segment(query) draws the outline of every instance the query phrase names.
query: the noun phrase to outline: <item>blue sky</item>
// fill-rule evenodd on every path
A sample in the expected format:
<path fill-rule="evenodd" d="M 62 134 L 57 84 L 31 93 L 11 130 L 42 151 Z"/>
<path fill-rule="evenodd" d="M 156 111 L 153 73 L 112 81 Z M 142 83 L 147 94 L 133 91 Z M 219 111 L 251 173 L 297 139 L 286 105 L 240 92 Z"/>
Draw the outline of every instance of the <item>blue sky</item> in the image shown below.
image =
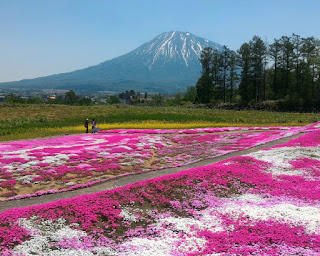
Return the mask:
<path fill-rule="evenodd" d="M 161 33 L 176 30 L 189 32 L 229 47 L 234 50 L 238 49 L 242 43 L 249 41 L 254 35 L 258 35 L 269 42 L 284 35 L 298 34 L 305 37 L 310 35 L 320 39 L 320 1 L 316 0 L 163 0 L 115 0 L 111 1 L 85 0 L 55 0 L 0 0 L 0 82 L 17 80 L 42 76 L 84 68 L 121 55 L 132 50 Z"/>

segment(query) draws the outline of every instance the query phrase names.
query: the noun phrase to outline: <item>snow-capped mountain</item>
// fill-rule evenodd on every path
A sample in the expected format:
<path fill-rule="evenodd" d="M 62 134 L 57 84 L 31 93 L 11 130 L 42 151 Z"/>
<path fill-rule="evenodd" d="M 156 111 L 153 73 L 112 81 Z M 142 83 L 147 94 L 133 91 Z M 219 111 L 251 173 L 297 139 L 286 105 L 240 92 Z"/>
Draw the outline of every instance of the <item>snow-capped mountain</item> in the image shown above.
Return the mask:
<path fill-rule="evenodd" d="M 206 39 L 196 36 L 188 32 L 183 32 L 173 31 L 171 32 L 163 33 L 132 51 L 124 55 L 87 68 L 71 72 L 33 79 L 23 80 L 16 82 L 4 83 L 0 84 L 0 87 L 13 87 L 46 88 L 89 91 L 105 90 L 119 92 L 131 89 L 142 92 L 146 91 L 151 92 L 166 92 L 173 93 L 179 91 L 183 91 L 189 86 L 195 84 L 200 75 L 201 67 L 199 59 L 202 50 L 208 46 L 214 49 L 221 50 L 222 46 Z"/>
<path fill-rule="evenodd" d="M 158 36 L 152 40 L 144 44 L 138 48 L 134 52 L 135 56 L 141 56 L 144 63 L 148 68 L 150 70 L 159 66 L 165 66 L 166 64 L 171 62 L 178 63 L 187 67 L 195 63 L 199 65 L 198 59 L 200 56 L 202 50 L 206 47 L 212 47 L 210 48 L 221 50 L 221 45 L 209 41 L 209 40 L 195 36 L 188 32 L 185 33 L 174 31 L 173 32 L 163 33 Z"/>

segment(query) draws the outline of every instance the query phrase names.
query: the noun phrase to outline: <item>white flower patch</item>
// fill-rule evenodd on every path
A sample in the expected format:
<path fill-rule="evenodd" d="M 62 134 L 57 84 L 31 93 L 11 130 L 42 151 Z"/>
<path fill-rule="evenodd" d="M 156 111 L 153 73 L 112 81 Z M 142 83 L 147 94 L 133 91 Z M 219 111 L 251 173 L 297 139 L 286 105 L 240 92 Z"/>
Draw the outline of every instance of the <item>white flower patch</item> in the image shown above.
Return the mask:
<path fill-rule="evenodd" d="M 137 220 L 136 216 L 133 214 L 129 212 L 129 208 L 122 208 L 122 210 L 120 214 L 119 215 L 124 218 L 125 222 L 126 221 L 136 222 Z"/>
<path fill-rule="evenodd" d="M 206 239 L 202 238 L 192 237 L 186 236 L 181 242 L 181 244 L 177 247 L 176 251 L 186 253 L 197 253 L 195 252 L 201 253 L 205 247 L 206 242 L 207 243 Z"/>
<path fill-rule="evenodd" d="M 118 147 L 121 148 L 129 150 L 132 150 L 132 148 L 128 146 L 122 146 L 124 145 Z"/>
<path fill-rule="evenodd" d="M 29 151 L 37 149 L 43 149 L 47 147 L 35 147 L 37 148 L 33 148 L 21 150 L 13 151 L 1 152 L 2 155 L 6 156 L 6 155 L 10 156 L 10 154 L 14 154 L 16 156 L 14 157 L 20 158 L 24 158 L 26 160 L 34 159 L 34 157 L 33 156 L 29 156 L 28 153 Z"/>
<path fill-rule="evenodd" d="M 95 250 L 96 254 L 94 255 L 109 256 L 114 256 L 118 255 L 117 252 L 112 249 L 108 247 L 95 247 Z"/>
<path fill-rule="evenodd" d="M 220 219 L 215 216 L 214 215 L 215 209 L 213 209 L 207 208 L 207 209 L 200 212 L 201 218 L 201 220 L 202 226 L 197 226 L 203 230 L 209 230 L 212 232 L 217 232 L 224 231 L 225 229 Z"/>
<path fill-rule="evenodd" d="M 267 207 L 250 204 L 242 204 L 231 202 L 224 205 L 219 211 L 237 218 L 239 215 L 243 213 L 251 218 L 255 220 L 260 220 L 264 221 L 272 219 L 279 221 L 283 220 L 287 223 L 291 223 L 295 225 L 303 225 L 308 233 L 312 233 L 319 234 L 320 228 L 320 211 L 318 208 L 310 206 L 297 206 L 293 204 L 285 203 L 278 204 L 271 206 Z"/>
<path fill-rule="evenodd" d="M 63 154 L 55 154 L 57 155 L 42 157 L 45 159 L 40 163 L 45 163 L 58 165 L 62 165 L 67 162 L 65 161 L 69 159 L 69 155 Z"/>
<path fill-rule="evenodd" d="M 14 157 L 23 158 L 27 160 L 35 158 L 33 156 L 28 156 L 29 151 L 40 149 L 48 148 L 44 146 L 43 146 L 42 147 L 38 147 L 27 149 L 13 151 L 9 151 L 1 152 L 1 155 L 6 156 L 10 156 L 12 154 L 16 156 Z"/>
<path fill-rule="evenodd" d="M 292 165 L 288 162 L 291 161 L 296 160 L 300 158 L 309 158 L 317 160 L 320 160 L 320 151 L 318 147 L 283 147 L 279 148 L 272 148 L 269 150 L 263 150 L 256 152 L 248 154 L 247 155 L 255 158 L 258 160 L 264 161 L 273 165 L 269 170 L 274 175 L 303 175 L 306 173 L 302 170 L 292 170 Z"/>
<path fill-rule="evenodd" d="M 29 168 L 30 167 L 35 166 L 41 162 L 37 160 L 33 160 L 31 161 L 26 162 L 28 163 L 19 164 L 19 167 L 23 169 Z"/>
<path fill-rule="evenodd" d="M 11 171 L 15 169 L 15 167 L 11 165 L 6 165 L 1 168 L 8 170 L 6 171 Z"/>
<path fill-rule="evenodd" d="M 135 145 L 139 148 L 143 148 L 145 145 L 149 145 L 147 143 L 143 143 L 139 142 Z"/>
<path fill-rule="evenodd" d="M 146 138 L 148 143 L 157 143 L 162 141 L 162 137 L 158 136 L 156 136 L 152 137 Z"/>
<path fill-rule="evenodd" d="M 26 241 L 21 244 L 16 246 L 13 251 L 13 252 L 18 254 L 19 255 L 29 256 L 34 255 L 39 255 L 39 253 L 43 253 L 41 254 L 44 255 L 44 253 L 50 253 L 50 243 L 48 239 L 44 237 L 40 236 L 33 236 L 31 239 Z"/>
<path fill-rule="evenodd" d="M 167 226 L 169 229 L 181 232 L 188 234 L 192 233 L 191 226 L 196 228 L 200 230 L 208 230 L 208 229 L 214 232 L 221 231 L 223 230 L 220 220 L 215 217 L 210 211 L 206 210 L 199 212 L 201 216 L 201 220 L 199 220 L 192 218 L 181 218 L 171 217 L 160 219 L 159 220 L 157 224 L 158 225 L 162 226 Z"/>
<path fill-rule="evenodd" d="M 157 239 L 143 238 L 135 238 L 130 241 L 123 244 L 122 245 L 121 252 L 118 253 L 119 256 L 139 256 L 143 255 L 154 256 L 166 256 L 173 255 L 169 252 L 171 252 L 170 245 L 173 241 L 170 237 L 165 237 L 158 240 Z"/>
<path fill-rule="evenodd" d="M 100 146 L 90 146 L 88 147 L 84 148 L 87 150 L 100 150 Z"/>
<path fill-rule="evenodd" d="M 308 207 L 311 205 L 303 199 L 299 199 L 295 197 L 285 196 L 273 196 L 269 194 L 253 194 L 247 193 L 238 196 L 234 196 L 228 200 L 235 202 L 240 202 L 240 204 L 245 203 L 251 205 L 251 204 L 266 207 L 270 207 L 274 205 L 285 204 L 290 204 L 294 205 L 298 207 Z M 320 211 L 320 203 L 314 203 L 313 201 L 312 206 Z"/>
<path fill-rule="evenodd" d="M 28 155 L 30 151 L 46 149 L 50 148 L 55 149 L 53 148 L 60 149 L 67 149 L 73 146 L 85 146 L 89 147 L 92 145 L 104 143 L 108 142 L 108 139 L 103 139 L 105 138 L 99 139 L 90 138 L 86 137 L 83 137 L 82 140 L 84 140 L 84 143 L 80 143 L 79 141 L 74 141 L 74 143 L 73 144 L 61 145 L 57 146 L 50 145 L 35 147 L 21 150 L 11 151 L 5 151 L 0 153 L 3 155 L 7 155 L 9 156 L 13 154 L 16 156 L 14 157 L 23 158 L 26 160 L 29 160 L 34 158 L 35 157 L 31 156 Z"/>
<path fill-rule="evenodd" d="M 33 255 L 37 254 L 48 255 L 56 255 L 51 253 L 51 247 L 50 243 L 53 241 L 58 242 L 64 239 L 77 238 L 83 237 L 88 235 L 83 231 L 75 230 L 70 227 L 66 225 L 65 220 L 61 218 L 55 221 L 49 220 L 44 220 L 38 223 L 36 217 L 28 219 L 19 219 L 18 223 L 24 228 L 30 231 L 32 235 L 31 236 L 32 238 L 15 247 L 14 251 L 23 255 Z M 77 254 L 80 255 L 93 255 L 91 254 Z M 66 255 L 77 255 L 75 254 L 63 254 Z"/>
<path fill-rule="evenodd" d="M 172 252 L 178 251 L 181 253 L 185 253 L 200 252 L 197 248 L 205 248 L 206 240 L 201 238 L 191 237 L 178 238 L 178 235 L 170 231 L 163 231 L 161 238 L 156 238 L 152 239 L 148 238 L 135 238 L 128 242 L 122 244 L 121 252 L 118 253 L 119 256 L 139 256 L 143 255 L 154 256 L 167 256 L 172 255 Z M 174 248 L 170 245 L 182 240 L 182 242 L 178 248 Z"/>
<path fill-rule="evenodd" d="M 17 181 L 21 181 L 23 183 L 31 183 L 33 180 L 33 178 L 38 177 L 40 176 L 37 175 L 26 175 L 22 176 L 19 176 L 15 178 Z"/>
<path fill-rule="evenodd" d="M 119 163 L 119 165 L 124 166 L 132 166 L 136 164 L 133 162 L 122 162 L 124 163 Z"/>
<path fill-rule="evenodd" d="M 189 218 L 183 218 L 169 217 L 161 218 L 152 226 L 159 231 L 160 235 L 158 237 L 152 238 L 137 237 L 122 244 L 119 249 L 119 255 L 150 255 L 159 256 L 172 255 L 174 252 L 182 255 L 185 253 L 200 253 L 205 247 L 207 240 L 196 236 L 197 231 L 208 230 L 215 232 L 224 231 L 221 220 L 214 216 L 214 210 L 207 209 L 199 212 L 198 211 L 199 219 Z"/>
<path fill-rule="evenodd" d="M 3 157 L 1 158 L 5 159 L 9 159 L 18 157 L 20 157 L 15 154 L 11 154 L 11 151 L 10 153 L 4 152 Z"/>
<path fill-rule="evenodd" d="M 113 256 L 117 255 L 115 251 L 108 247 L 98 246 L 87 249 L 74 248 L 61 248 L 57 247 L 54 243 L 70 239 L 76 239 L 80 245 L 81 241 L 81 237 L 87 237 L 86 232 L 78 230 L 72 229 L 71 226 L 66 225 L 66 221 L 64 219 L 60 218 L 54 221 L 52 220 L 43 220 L 38 223 L 38 217 L 34 216 L 29 219 L 22 218 L 18 220 L 18 223 L 24 228 L 31 232 L 31 239 L 28 240 L 17 246 L 13 249 L 13 255 L 20 255 L 29 256 L 33 255 L 52 256 L 83 256 L 104 255 L 108 255 Z M 77 227 L 77 224 L 72 225 Z M 53 249 L 52 246 L 56 246 Z"/>
<path fill-rule="evenodd" d="M 56 154 L 58 155 L 48 156 L 44 156 L 42 161 L 36 160 L 29 161 L 26 163 L 20 164 L 22 163 L 13 163 L 9 165 L 3 166 L 3 168 L 7 168 L 10 171 L 14 170 L 17 171 L 23 171 L 24 169 L 36 166 L 40 163 L 45 163 L 59 165 L 65 164 L 68 159 L 71 156 L 76 154 Z M 27 157 L 23 157 L 21 158 L 27 159 Z M 33 159 L 35 158 L 33 157 L 32 157 Z"/>
<path fill-rule="evenodd" d="M 252 194 L 246 193 L 248 194 L 242 194 L 242 195 L 229 199 L 232 200 L 245 202 L 254 203 L 262 203 L 266 202 L 266 199 L 257 194 Z"/>
<path fill-rule="evenodd" d="M 59 250 L 55 250 L 51 251 L 41 254 L 43 256 L 93 256 L 97 254 L 93 254 L 91 251 L 80 249 L 61 249 Z M 40 254 L 35 254 L 38 255 Z M 34 255 L 33 253 L 32 255 Z"/>
<path fill-rule="evenodd" d="M 101 151 L 103 152 L 98 152 L 97 155 L 108 156 L 111 158 L 114 158 L 113 154 L 110 154 L 112 153 L 105 151 Z"/>
<path fill-rule="evenodd" d="M 66 222 L 64 219 L 60 218 L 54 221 L 52 220 L 42 220 L 41 222 L 37 222 L 37 218 L 35 217 L 33 218 L 28 219 L 30 220 L 24 219 L 19 219 L 19 224 L 23 227 L 27 229 L 32 232 L 36 232 L 39 234 L 45 235 L 51 239 L 49 240 L 55 241 L 59 241 L 63 239 L 64 238 L 75 238 L 80 236 L 84 236 L 88 235 L 83 231 L 80 231 L 72 229 L 68 225 L 67 227 Z"/>

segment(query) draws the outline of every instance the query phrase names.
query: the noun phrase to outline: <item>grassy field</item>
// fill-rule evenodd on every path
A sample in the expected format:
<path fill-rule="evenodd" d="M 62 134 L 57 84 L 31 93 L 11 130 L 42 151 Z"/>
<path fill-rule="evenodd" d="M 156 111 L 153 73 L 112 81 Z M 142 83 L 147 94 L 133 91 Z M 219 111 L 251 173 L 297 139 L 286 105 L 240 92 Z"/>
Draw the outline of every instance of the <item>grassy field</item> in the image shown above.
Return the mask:
<path fill-rule="evenodd" d="M 50 136 L 68 133 L 81 133 L 85 131 L 83 124 L 86 118 L 90 119 L 95 118 L 100 128 L 104 129 L 127 128 L 162 128 L 162 129 L 206 127 L 239 126 L 272 126 L 276 125 L 293 126 L 309 124 L 320 120 L 320 113 L 288 113 L 274 112 L 252 111 L 235 111 L 211 109 L 200 109 L 184 107 L 154 107 L 122 105 L 117 106 L 109 105 L 85 106 L 47 105 L 13 105 L 0 103 L 0 141 L 4 141 L 29 138 Z"/>

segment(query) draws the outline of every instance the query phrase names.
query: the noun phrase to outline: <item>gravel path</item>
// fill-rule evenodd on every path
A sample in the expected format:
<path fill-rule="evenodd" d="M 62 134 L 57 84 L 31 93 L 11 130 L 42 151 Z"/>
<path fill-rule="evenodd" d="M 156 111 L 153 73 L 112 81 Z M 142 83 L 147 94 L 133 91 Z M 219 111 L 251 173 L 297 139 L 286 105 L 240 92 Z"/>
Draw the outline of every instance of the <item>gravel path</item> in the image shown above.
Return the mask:
<path fill-rule="evenodd" d="M 288 141 L 300 137 L 306 133 L 301 133 L 296 135 L 272 141 L 249 149 L 244 150 L 231 153 L 225 155 L 210 159 L 200 161 L 196 163 L 191 164 L 179 167 L 163 169 L 139 174 L 135 174 L 123 177 L 112 179 L 108 181 L 95 185 L 89 187 L 66 192 L 57 193 L 53 194 L 49 194 L 36 197 L 32 197 L 19 200 L 15 200 L 3 202 L 0 202 L 0 212 L 8 209 L 15 208 L 25 207 L 29 206 L 42 204 L 62 199 L 70 198 L 86 194 L 90 194 L 119 187 L 123 186 L 139 181 L 150 179 L 169 174 L 175 173 L 192 168 L 212 164 L 232 157 L 244 155 L 250 153 L 255 152 L 264 148 L 268 148 L 278 144 L 282 144 Z"/>

